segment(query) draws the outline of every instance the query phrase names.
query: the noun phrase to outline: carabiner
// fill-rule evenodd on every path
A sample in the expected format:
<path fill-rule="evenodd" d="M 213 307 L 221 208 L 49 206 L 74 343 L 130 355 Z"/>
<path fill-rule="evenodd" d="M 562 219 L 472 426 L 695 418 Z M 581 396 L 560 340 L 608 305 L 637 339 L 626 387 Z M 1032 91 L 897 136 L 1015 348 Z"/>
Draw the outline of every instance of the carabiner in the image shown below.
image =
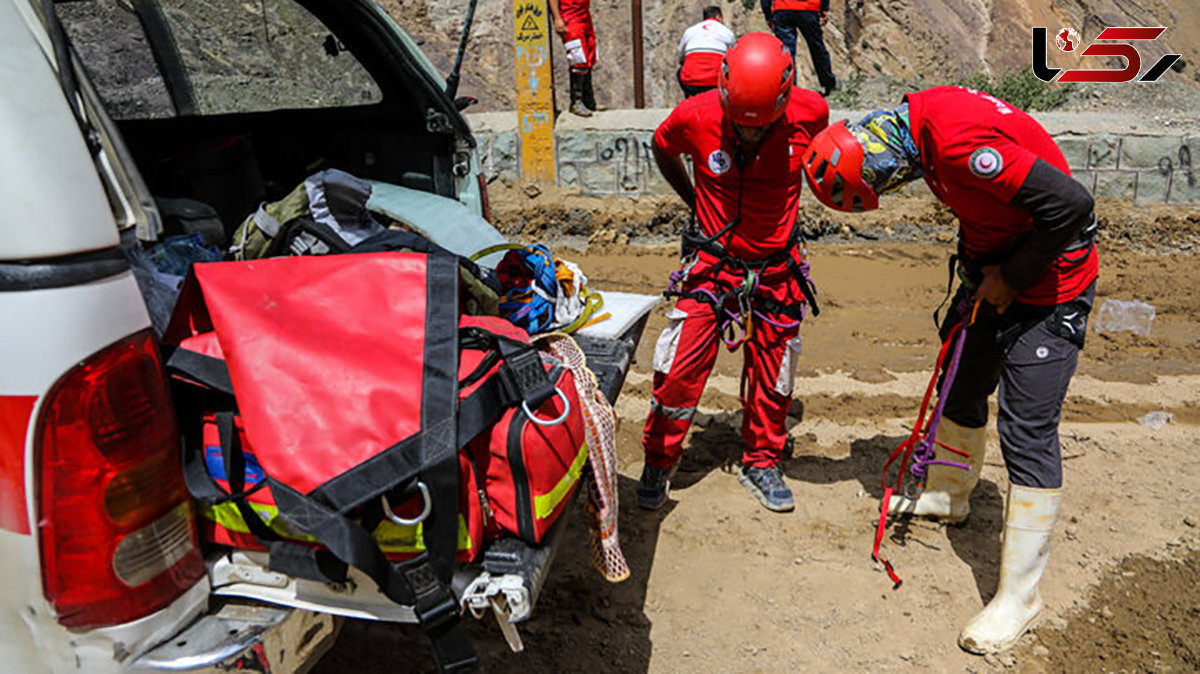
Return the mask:
<path fill-rule="evenodd" d="M 421 513 L 415 518 L 410 520 L 396 515 L 392 509 L 385 494 L 381 496 L 383 512 L 388 519 L 401 526 L 415 526 L 421 523 L 430 515 L 432 507 L 431 499 L 428 487 L 424 482 L 417 481 L 417 485 L 420 491 L 423 502 L 423 508 Z"/>

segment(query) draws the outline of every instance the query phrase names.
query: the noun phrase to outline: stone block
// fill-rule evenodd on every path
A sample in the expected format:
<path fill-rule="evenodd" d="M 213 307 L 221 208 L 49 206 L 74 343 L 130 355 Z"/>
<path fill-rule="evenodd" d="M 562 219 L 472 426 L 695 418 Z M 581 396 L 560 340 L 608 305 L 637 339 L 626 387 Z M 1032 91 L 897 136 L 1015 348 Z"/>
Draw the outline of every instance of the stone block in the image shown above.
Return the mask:
<path fill-rule="evenodd" d="M 500 132 L 498 133 L 476 134 L 480 167 L 485 177 L 490 181 L 498 178 L 510 180 L 519 180 L 520 168 L 520 158 L 518 141 L 515 132 Z"/>
<path fill-rule="evenodd" d="M 579 164 L 572 162 L 567 162 L 560 159 L 558 163 L 558 169 L 557 173 L 558 181 L 558 186 L 564 188 L 579 188 L 581 184 L 581 169 Z"/>
<path fill-rule="evenodd" d="M 1138 175 L 1134 172 L 1114 171 L 1098 171 L 1094 193 L 1095 198 L 1108 198 L 1124 200 L 1133 200 L 1135 195 L 1135 183 Z"/>
<path fill-rule="evenodd" d="M 1074 170 L 1087 168 L 1088 157 L 1091 141 L 1089 136 L 1064 135 L 1059 136 L 1054 139 L 1067 161 L 1068 167 Z"/>
<path fill-rule="evenodd" d="M 1072 171 L 1073 178 L 1084 186 L 1089 192 L 1094 194 L 1096 185 L 1096 172 L 1087 170 L 1079 170 L 1077 171 Z"/>
<path fill-rule="evenodd" d="M 1169 174 L 1165 174 L 1157 170 L 1144 170 L 1138 172 L 1137 189 L 1134 200 L 1140 203 L 1163 203 L 1167 201 L 1167 195 Z"/>
<path fill-rule="evenodd" d="M 1089 162 L 1086 168 L 1093 169 L 1109 169 L 1116 168 L 1121 141 L 1119 137 L 1108 135 L 1097 135 L 1092 138 L 1089 150 Z"/>
<path fill-rule="evenodd" d="M 1182 145 L 1188 148 L 1192 164 L 1193 170 L 1200 169 L 1200 135 L 1191 135 L 1183 137 Z"/>
<path fill-rule="evenodd" d="M 1172 204 L 1191 204 L 1200 203 L 1200 172 L 1194 171 L 1190 172 L 1176 171 L 1172 177 L 1168 202 Z M 1188 178 L 1191 173 L 1191 179 Z"/>
<path fill-rule="evenodd" d="M 555 140 L 557 154 L 559 162 L 578 161 L 596 162 L 599 154 L 599 140 L 596 133 L 591 131 L 573 131 L 569 133 L 557 133 Z"/>
<path fill-rule="evenodd" d="M 580 189 L 582 194 L 597 195 L 611 195 L 619 192 L 617 178 L 612 166 L 603 164 L 579 164 Z"/>
<path fill-rule="evenodd" d="M 1119 165 L 1120 169 L 1147 169 L 1158 168 L 1161 160 L 1168 159 L 1178 169 L 1178 152 L 1183 143 L 1183 139 L 1178 136 L 1127 136 L 1122 139 Z"/>

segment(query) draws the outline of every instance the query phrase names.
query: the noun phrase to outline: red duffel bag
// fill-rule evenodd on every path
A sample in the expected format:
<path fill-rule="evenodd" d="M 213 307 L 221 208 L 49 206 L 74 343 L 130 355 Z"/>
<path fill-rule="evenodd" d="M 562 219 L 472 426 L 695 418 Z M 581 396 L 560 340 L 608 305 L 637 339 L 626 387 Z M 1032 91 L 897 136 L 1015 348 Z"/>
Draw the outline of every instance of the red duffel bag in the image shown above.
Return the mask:
<path fill-rule="evenodd" d="M 347 565 L 363 570 L 394 601 L 413 606 L 443 665 L 469 658 L 469 641 L 457 621 L 458 603 L 448 584 L 455 560 L 478 555 L 480 518 L 472 514 L 472 502 L 494 515 L 483 526 L 494 534 L 506 531 L 537 542 L 574 492 L 586 453 L 580 407 L 569 373 L 529 345 L 527 335 L 499 318 L 464 317 L 460 328 L 457 260 L 452 257 L 414 253 L 368 253 L 352 255 L 282 258 L 196 265 L 184 286 L 163 344 L 176 347 L 167 364 L 185 387 L 177 398 L 182 427 L 200 438 L 185 444 L 185 470 L 192 495 L 208 506 L 232 505 L 247 531 L 237 531 L 216 517 L 209 539 L 251 545 L 246 533 L 268 551 L 272 570 L 331 582 L 343 579 Z M 421 544 L 408 550 L 389 549 L 385 520 L 395 517 L 419 523 Z M 215 434 L 222 477 L 216 480 L 205 453 Z M 458 544 L 465 529 L 470 549 Z M 469 452 L 459 451 L 478 435 Z"/>
<path fill-rule="evenodd" d="M 507 409 L 496 423 L 482 432 L 459 452 L 459 510 L 457 532 L 457 561 L 473 561 L 482 549 L 486 531 L 487 539 L 512 534 L 532 543 L 538 543 L 572 497 L 588 455 L 573 375 L 550 357 L 543 355 L 543 364 L 559 392 L 539 405 L 531 418 L 520 406 Z M 236 441 L 245 457 L 244 482 L 247 503 L 270 530 L 287 541 L 316 548 L 322 547 L 316 539 L 294 530 L 280 517 L 269 485 L 259 486 L 265 475 L 246 437 L 240 416 L 204 410 L 200 439 L 205 471 L 223 494 L 231 492 L 224 448 Z M 469 336 L 462 340 L 459 370 L 460 398 L 486 393 L 481 389 L 500 368 L 496 340 L 502 337 L 527 344 L 526 334 L 501 318 L 463 316 L 459 328 Z M 420 517 L 424 500 L 417 495 L 401 503 L 356 514 L 389 560 L 408 560 L 425 551 L 425 535 Z M 219 498 L 214 502 L 198 501 L 201 540 L 231 547 L 262 550 L 267 548 L 234 500 Z M 215 333 L 208 332 L 184 339 L 172 360 L 174 374 L 190 386 L 206 386 L 189 377 L 184 353 L 224 360 Z M 473 432 L 460 424 L 460 435 Z M 229 408 L 230 399 L 215 406 Z"/>
<path fill-rule="evenodd" d="M 458 621 L 459 605 L 449 585 L 456 556 L 461 502 L 459 447 L 492 425 L 505 409 L 519 404 L 536 411 L 549 400 L 566 394 L 546 377 L 546 367 L 536 349 L 516 339 L 494 338 L 496 348 L 479 354 L 460 404 L 459 265 L 454 257 L 417 253 L 367 253 L 352 255 L 281 258 L 195 265 L 185 284 L 163 342 L 169 348 L 204 333 L 213 333 L 221 356 L 178 347 L 167 362 L 180 377 L 203 385 L 177 400 L 183 429 L 202 436 L 203 418 L 210 412 L 217 423 L 225 480 L 223 485 L 208 472 L 201 441 L 185 444 L 184 468 L 192 495 L 209 504 L 232 503 L 257 541 L 269 551 L 270 568 L 291 575 L 327 581 L 343 581 L 347 565 L 361 570 L 393 601 L 412 606 L 445 669 L 476 662 L 468 637 Z M 371 531 L 371 511 L 399 515 L 390 504 L 403 504 L 417 498 L 424 550 L 403 561 L 390 560 Z M 300 544 L 264 523 L 250 500 L 268 487 L 279 519 L 291 533 L 313 539 Z M 247 486 L 247 448 L 262 474 L 259 480 Z M 240 418 L 243 433 L 236 432 L 235 416 Z"/>
<path fill-rule="evenodd" d="M 488 537 L 511 534 L 533 544 L 539 543 L 566 506 L 577 487 L 588 456 L 583 417 L 573 373 L 550 356 L 542 355 L 549 377 L 554 384 L 556 393 L 535 408 L 522 404 L 504 411 L 500 419 L 470 442 L 475 468 L 485 477 L 489 519 Z M 499 337 L 526 344 L 528 337 L 524 331 L 506 322 L 495 324 L 493 318 L 464 316 L 463 325 L 470 329 L 473 325 L 497 333 Z"/>

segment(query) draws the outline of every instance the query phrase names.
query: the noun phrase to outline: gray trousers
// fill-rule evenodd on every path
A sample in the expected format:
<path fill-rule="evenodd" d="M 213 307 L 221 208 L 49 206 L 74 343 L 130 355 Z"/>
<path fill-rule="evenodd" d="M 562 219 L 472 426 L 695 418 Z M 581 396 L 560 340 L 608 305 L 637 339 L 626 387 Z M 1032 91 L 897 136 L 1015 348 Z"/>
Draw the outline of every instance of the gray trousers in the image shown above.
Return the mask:
<path fill-rule="evenodd" d="M 1015 303 L 1001 316 L 986 304 L 981 306 L 975 323 L 970 327 L 957 373 L 946 401 L 944 416 L 965 427 L 974 428 L 985 426 L 988 418 L 988 398 L 998 388 L 998 429 L 1002 453 L 1012 485 L 1037 488 L 1059 488 L 1062 484 L 1061 453 L 1058 428 L 1067 387 L 1076 369 L 1078 352 L 1082 347 L 1095 292 L 1095 282 L 1077 298 L 1053 307 L 1037 307 Z M 961 317 L 952 309 L 941 326 L 942 339 Z"/>

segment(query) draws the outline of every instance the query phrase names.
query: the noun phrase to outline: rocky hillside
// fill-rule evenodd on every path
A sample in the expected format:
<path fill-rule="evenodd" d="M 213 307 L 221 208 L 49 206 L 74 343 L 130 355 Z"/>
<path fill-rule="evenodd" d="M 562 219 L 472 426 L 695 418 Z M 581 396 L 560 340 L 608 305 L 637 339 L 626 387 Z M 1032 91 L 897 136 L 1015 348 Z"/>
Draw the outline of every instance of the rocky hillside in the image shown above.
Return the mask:
<path fill-rule="evenodd" d="M 1164 53 L 1181 53 L 1188 64 L 1181 72 L 1169 72 L 1162 80 L 1200 85 L 1200 3 L 1195 0 L 832 0 L 826 38 L 836 72 L 845 83 L 857 76 L 895 78 L 933 82 L 954 80 L 976 72 L 995 74 L 1010 68 L 1029 68 L 1032 26 L 1045 26 L 1052 32 L 1067 26 L 1077 30 L 1086 44 L 1105 26 L 1168 26 L 1161 39 L 1138 45 L 1145 69 Z M 669 107 L 680 99 L 675 79 L 677 42 L 684 28 L 699 20 L 702 7 L 718 3 L 736 34 L 766 29 L 757 0 L 642 0 L 644 31 L 646 106 Z M 509 109 L 514 100 L 512 1 L 508 0 L 478 0 L 460 91 L 482 100 L 476 111 Z M 599 63 L 595 76 L 600 102 L 613 107 L 633 107 L 631 0 L 591 0 L 598 39 Z M 468 4 L 467 0 L 380 0 L 404 27 L 418 39 L 443 72 L 449 72 Z M 560 43 L 554 39 L 557 89 L 564 98 L 566 78 Z M 1078 51 L 1069 55 L 1049 46 L 1052 64 L 1069 67 L 1079 65 Z M 806 56 L 799 61 L 802 80 L 816 85 Z M 1102 67 L 1098 60 L 1090 57 L 1085 67 Z"/>

